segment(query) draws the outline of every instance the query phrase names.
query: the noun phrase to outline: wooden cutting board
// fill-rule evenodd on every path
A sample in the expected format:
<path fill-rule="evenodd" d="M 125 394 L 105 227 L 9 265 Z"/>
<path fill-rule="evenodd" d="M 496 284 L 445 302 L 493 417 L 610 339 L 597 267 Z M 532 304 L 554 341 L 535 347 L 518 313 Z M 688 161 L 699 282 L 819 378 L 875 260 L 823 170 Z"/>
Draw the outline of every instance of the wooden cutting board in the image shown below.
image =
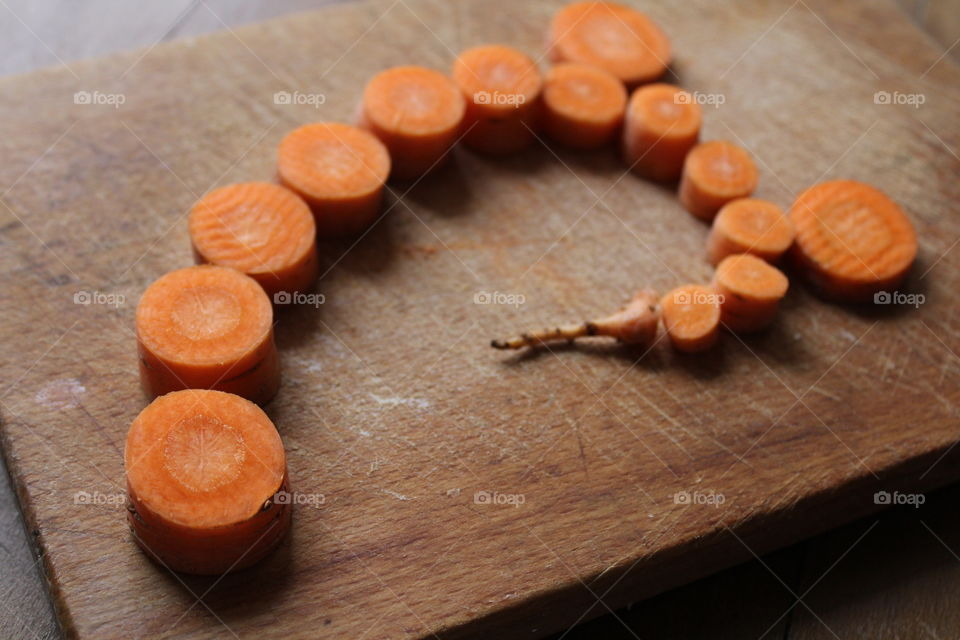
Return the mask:
<path fill-rule="evenodd" d="M 774 329 L 746 340 L 727 335 L 715 353 L 679 356 L 661 342 L 647 355 L 601 342 L 513 356 L 490 350 L 488 340 L 523 328 L 583 318 L 614 308 L 640 286 L 668 288 L 711 277 L 702 253 L 707 228 L 681 210 L 672 192 L 627 175 L 613 152 L 578 154 L 541 148 L 496 161 L 458 150 L 450 167 L 414 185 L 394 185 L 387 217 L 360 240 L 322 245 L 324 304 L 285 309 L 276 319 L 285 377 L 279 397 L 267 408 L 285 440 L 292 481 L 310 503 L 297 506 L 292 534 L 279 552 L 252 570 L 218 580 L 175 576 L 148 562 L 130 541 L 124 520 L 122 451 L 126 427 L 146 403 L 138 388 L 133 322 L 136 299 L 153 278 L 191 262 L 184 212 L 206 190 L 229 182 L 272 178 L 275 146 L 287 130 L 314 119 L 349 119 L 366 77 L 392 64 L 414 63 L 447 68 L 457 50 L 497 40 L 537 53 L 555 2 L 401 0 L 345 6 L 0 81 L 2 291 L 2 406 L 4 451 L 66 632 L 81 638 L 174 637 L 302 637 L 389 638 L 439 635 L 524 638 L 545 635 L 882 507 L 874 491 L 911 493 L 958 478 L 958 278 L 957 159 L 960 71 L 889 3 L 861 2 L 635 3 L 661 23 L 675 44 L 675 81 L 724 103 L 705 107 L 705 138 L 728 138 L 753 150 L 763 173 L 758 195 L 788 206 L 798 191 L 823 178 L 848 177 L 877 184 L 905 206 L 922 239 L 918 263 L 902 294 L 923 294 L 924 303 L 851 308 L 823 303 L 796 281 Z M 324 98 L 299 98 L 277 105 L 276 92 Z"/>

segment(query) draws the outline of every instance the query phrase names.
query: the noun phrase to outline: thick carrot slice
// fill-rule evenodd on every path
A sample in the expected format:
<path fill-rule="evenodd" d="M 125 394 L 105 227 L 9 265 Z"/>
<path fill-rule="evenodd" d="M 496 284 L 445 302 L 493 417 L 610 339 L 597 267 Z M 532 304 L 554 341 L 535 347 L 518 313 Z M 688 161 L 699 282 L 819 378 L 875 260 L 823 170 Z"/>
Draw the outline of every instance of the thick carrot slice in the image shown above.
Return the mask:
<path fill-rule="evenodd" d="M 627 97 L 623 84 L 613 75 L 599 68 L 577 63 L 560 63 L 550 69 L 546 78 L 543 95 L 544 111 L 543 127 L 546 133 L 561 144 L 580 149 L 590 149 L 600 147 L 610 142 L 616 135 L 623 120 Z"/>
<path fill-rule="evenodd" d="M 755 165 L 749 154 L 743 149 L 727 141 L 710 141 L 694 147 L 687 156 L 683 166 L 683 172 L 679 190 L 680 201 L 686 209 L 701 219 L 711 221 L 719 209 L 732 200 L 748 197 L 756 188 L 758 180 L 758 173 Z"/>
<path fill-rule="evenodd" d="M 453 65 L 452 77 L 465 97 L 466 109 L 463 121 L 463 143 L 469 147 L 487 153 L 504 154 L 520 151 L 534 141 L 540 123 L 542 78 L 535 62 L 523 53 L 511 47 L 500 45 L 487 45 L 468 49 L 459 55 Z"/>
<path fill-rule="evenodd" d="M 261 404 L 270 400 L 278 389 L 280 380 L 279 361 L 273 335 L 273 314 L 270 300 L 257 282 L 236 270 L 219 266 L 203 265 L 176 270 L 163 276 L 150 285 L 141 298 L 136 311 L 136 329 L 140 359 L 140 376 L 145 392 L 152 397 L 187 388 L 214 389 L 237 394 Z"/>
<path fill-rule="evenodd" d="M 414 178 L 441 164 L 459 135 L 466 107 L 466 102 L 459 88 L 446 76 L 434 70 L 416 66 L 401 66 L 383 71 L 373 77 L 364 90 L 359 119 L 360 125 L 370 130 L 388 148 L 392 164 L 392 176 L 403 179 Z"/>
<path fill-rule="evenodd" d="M 288 491 L 285 453 L 277 430 L 261 408 L 238 396 L 217 391 L 189 389 L 158 397 L 135 418 L 127 434 L 124 456 L 129 500 L 128 520 L 137 542 L 149 556 L 175 571 L 195 574 L 214 575 L 249 567 L 275 548 L 289 527 L 292 510 L 288 499 L 275 500 L 277 492 Z"/>
<path fill-rule="evenodd" d="M 852 301 L 869 301 L 875 293 L 896 288 L 902 282 L 917 254 L 917 238 L 912 224 L 897 204 L 879 190 L 867 184 L 849 180 L 834 180 L 810 187 L 798 197 L 789 214 L 796 228 L 796 240 L 793 253 L 809 278 L 824 294 L 837 299 Z"/>
<path fill-rule="evenodd" d="M 633 170 L 644 177 L 658 181 L 673 181 L 680 177 L 687 154 L 696 146 L 699 139 L 702 117 L 701 109 L 689 93 L 673 85 L 658 83 L 638 88 L 632 95 L 626 110 L 623 143 L 624 158 Z"/>
<path fill-rule="evenodd" d="M 305 125 L 289 133 L 282 141 L 278 150 L 278 173 L 280 181 L 303 198 L 313 210 L 318 234 L 323 237 L 358 233 L 375 220 L 381 209 L 384 184 L 390 172 L 390 156 L 382 143 L 367 131 L 345 124 L 325 122 Z"/>
<path fill-rule="evenodd" d="M 690 353 L 703 351 L 713 346 L 717 340 L 721 314 L 718 295 L 711 288 L 694 284 L 690 284 L 676 288 L 665 295 L 661 300 L 662 316 L 664 325 L 672 344 L 677 350 Z"/>
<path fill-rule="evenodd" d="M 613 74 L 630 87 L 654 80 L 662 75 L 668 66 L 671 54 L 669 40 L 659 27 L 643 13 L 613 2 L 576 2 L 566 6 L 556 13 L 551 23 L 548 35 L 548 46 L 551 59 L 555 62 L 577 62 L 599 67 Z"/>
<path fill-rule="evenodd" d="M 765 200 L 750 198 L 744 198 L 729 202 L 721 208 L 713 222 L 707 242 L 708 257 L 711 263 L 716 265 L 727 256 L 740 253 L 749 253 L 772 263 L 776 263 L 792 244 L 794 237 L 794 230 L 792 222 L 776 204 Z"/>
<path fill-rule="evenodd" d="M 749 254 L 736 254 L 724 258 L 717 267 L 712 284 L 715 291 L 722 296 L 721 305 L 721 323 L 729 330 L 742 333 L 756 331 L 766 327 L 774 320 L 780 300 L 785 296 L 789 286 L 788 278 L 778 269 L 759 257 Z"/>

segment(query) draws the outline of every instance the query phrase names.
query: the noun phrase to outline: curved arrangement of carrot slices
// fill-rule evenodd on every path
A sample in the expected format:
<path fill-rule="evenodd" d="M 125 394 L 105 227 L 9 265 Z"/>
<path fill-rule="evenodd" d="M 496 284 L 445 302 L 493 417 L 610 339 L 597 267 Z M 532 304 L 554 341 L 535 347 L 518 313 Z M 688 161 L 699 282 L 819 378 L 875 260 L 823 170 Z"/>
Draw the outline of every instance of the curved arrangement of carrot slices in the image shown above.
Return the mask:
<path fill-rule="evenodd" d="M 698 143 L 702 121 L 702 110 L 689 93 L 673 85 L 658 83 L 640 87 L 632 95 L 626 109 L 623 139 L 624 158 L 633 170 L 643 176 L 656 181 L 673 181 L 680 177 L 687 155 Z"/>
<path fill-rule="evenodd" d="M 668 337 L 675 348 L 680 351 L 691 353 L 703 351 L 713 346 L 718 338 L 721 315 L 719 296 L 712 288 L 695 284 L 690 284 L 673 289 L 660 300 L 663 321 Z"/>
<path fill-rule="evenodd" d="M 915 259 L 917 251 L 917 238 L 912 224 L 897 204 L 879 190 L 866 184 L 850 180 L 834 180 L 812 186 L 798 197 L 789 214 L 796 229 L 796 237 L 793 254 L 812 283 L 828 296 L 847 301 L 867 301 L 876 293 L 898 287 Z"/>
<path fill-rule="evenodd" d="M 685 158 L 679 192 L 680 201 L 687 210 L 701 219 L 712 220 L 716 213 L 727 203 L 733 200 L 750 196 L 756 188 L 758 180 L 758 173 L 752 158 L 743 148 L 726 141 L 711 141 L 695 146 Z"/>
<path fill-rule="evenodd" d="M 313 211 L 317 232 L 322 238 L 357 233 L 375 220 L 381 209 L 384 185 L 390 172 L 390 157 L 384 145 L 374 136 L 365 130 L 345 124 L 324 122 L 305 125 L 290 132 L 281 142 L 278 149 L 278 175 L 281 182 L 305 200 Z"/>
<path fill-rule="evenodd" d="M 392 176 L 403 179 L 418 177 L 441 163 L 459 135 L 466 108 L 466 102 L 461 91 L 453 81 L 439 72 L 419 66 L 399 66 L 380 72 L 371 79 L 364 89 L 359 119 L 360 125 L 373 133 L 388 149 L 392 163 Z"/>
<path fill-rule="evenodd" d="M 254 278 L 272 298 L 277 292 L 302 292 L 310 289 L 318 274 L 318 263 L 316 249 L 316 227 L 310 210 L 303 200 L 286 188 L 271 183 L 251 182 L 230 185 L 213 190 L 194 205 L 189 216 L 189 231 L 196 261 L 234 268 Z"/>
<path fill-rule="evenodd" d="M 551 59 L 555 62 L 578 62 L 602 68 L 617 77 L 628 86 L 649 82 L 663 75 L 670 61 L 670 43 L 663 31 L 646 15 L 623 5 L 611 2 L 577 2 L 565 6 L 555 14 L 548 31 L 548 46 Z"/>
<path fill-rule="evenodd" d="M 201 265 L 173 271 L 156 280 L 144 293 L 136 309 L 136 331 L 140 361 L 140 376 L 145 392 L 152 397 L 183 389 L 215 389 L 240 395 L 259 404 L 268 402 L 278 390 L 280 379 L 279 360 L 273 336 L 273 312 L 270 300 L 256 281 L 234 269 L 211 265 Z"/>
<path fill-rule="evenodd" d="M 463 51 L 453 63 L 452 78 L 464 95 L 466 106 L 463 122 L 463 143 L 470 148 L 487 153 L 500 154 L 517 152 L 530 145 L 535 139 L 540 120 L 542 79 L 535 62 L 518 50 L 504 45 L 485 45 Z"/>
<path fill-rule="evenodd" d="M 622 123 L 627 99 L 626 91 L 619 79 L 602 69 L 579 63 L 560 63 L 550 68 L 545 80 L 543 94 L 543 129 L 548 136 L 564 145 L 578 149 L 593 149 L 607 144 L 615 137 Z"/>
<path fill-rule="evenodd" d="M 171 570 L 192 574 L 219 575 L 253 565 L 276 547 L 289 528 L 291 519 L 290 501 L 273 499 L 278 492 L 289 492 L 284 449 L 274 424 L 258 406 L 236 395 L 216 391 L 192 389 L 174 392 L 156 399 L 137 416 L 127 434 L 124 458 L 129 500 L 128 521 L 137 542 L 147 554 Z"/>
<path fill-rule="evenodd" d="M 721 322 L 729 330 L 740 333 L 753 332 L 766 327 L 774 320 L 780 300 L 785 296 L 789 286 L 788 278 L 778 269 L 759 257 L 749 254 L 738 254 L 726 257 L 717 266 L 712 283 L 714 290 L 721 295 Z"/>
<path fill-rule="evenodd" d="M 779 206 L 769 201 L 752 198 L 744 198 L 729 202 L 721 208 L 714 220 L 707 241 L 708 258 L 712 264 L 716 265 L 727 256 L 740 253 L 749 253 L 774 264 L 790 248 L 794 239 L 794 229 L 792 223 Z"/>

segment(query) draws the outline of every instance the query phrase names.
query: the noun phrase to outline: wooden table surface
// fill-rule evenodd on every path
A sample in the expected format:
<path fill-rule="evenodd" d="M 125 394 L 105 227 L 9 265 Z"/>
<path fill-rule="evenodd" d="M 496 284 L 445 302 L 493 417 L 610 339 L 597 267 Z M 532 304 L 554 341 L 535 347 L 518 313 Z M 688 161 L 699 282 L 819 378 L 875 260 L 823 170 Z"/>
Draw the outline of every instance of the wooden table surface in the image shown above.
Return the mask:
<path fill-rule="evenodd" d="M 952 638 L 960 636 L 960 616 L 951 590 L 960 587 L 960 517 L 954 505 L 960 486 L 933 493 L 922 508 L 897 507 L 876 517 L 855 523 L 573 629 L 565 637 L 720 638 L 779 637 L 794 639 L 842 637 L 865 638 Z M 81 3 L 0 0 L 1 74 L 10 74 L 208 31 L 322 5 L 324 0 L 301 0 L 243 5 L 222 1 L 183 0 L 133 4 L 118 0 L 87 0 Z M 0 638 L 58 637 L 58 632 L 42 581 L 36 556 L 32 551 L 5 472 L 0 479 Z M 959 52 L 960 16 L 956 2 L 901 0 L 900 5 L 944 50 L 943 64 L 952 64 Z M 956 156 L 959 137 L 957 131 L 942 131 L 937 134 Z"/>

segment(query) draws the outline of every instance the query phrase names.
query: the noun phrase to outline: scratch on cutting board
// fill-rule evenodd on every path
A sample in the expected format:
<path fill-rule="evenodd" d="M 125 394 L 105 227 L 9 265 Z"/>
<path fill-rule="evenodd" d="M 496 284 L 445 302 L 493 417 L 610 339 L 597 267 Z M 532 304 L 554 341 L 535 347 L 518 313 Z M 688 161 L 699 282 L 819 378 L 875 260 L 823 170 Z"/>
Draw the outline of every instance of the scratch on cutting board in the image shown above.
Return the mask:
<path fill-rule="evenodd" d="M 380 491 L 397 499 L 403 501 L 410 501 L 416 499 L 411 497 L 404 495 L 394 491 L 382 488 L 379 488 Z"/>
<path fill-rule="evenodd" d="M 86 387 L 78 380 L 71 377 L 50 382 L 43 386 L 35 395 L 35 401 L 45 407 L 55 409 L 63 409 L 72 408 L 80 405 L 82 396 L 86 393 Z"/>
<path fill-rule="evenodd" d="M 381 405 L 392 406 L 396 406 L 400 405 L 409 406 L 421 409 L 429 409 L 432 405 L 428 400 L 417 398 L 408 398 L 397 396 L 380 396 L 376 394 L 370 393 L 371 398 Z"/>

